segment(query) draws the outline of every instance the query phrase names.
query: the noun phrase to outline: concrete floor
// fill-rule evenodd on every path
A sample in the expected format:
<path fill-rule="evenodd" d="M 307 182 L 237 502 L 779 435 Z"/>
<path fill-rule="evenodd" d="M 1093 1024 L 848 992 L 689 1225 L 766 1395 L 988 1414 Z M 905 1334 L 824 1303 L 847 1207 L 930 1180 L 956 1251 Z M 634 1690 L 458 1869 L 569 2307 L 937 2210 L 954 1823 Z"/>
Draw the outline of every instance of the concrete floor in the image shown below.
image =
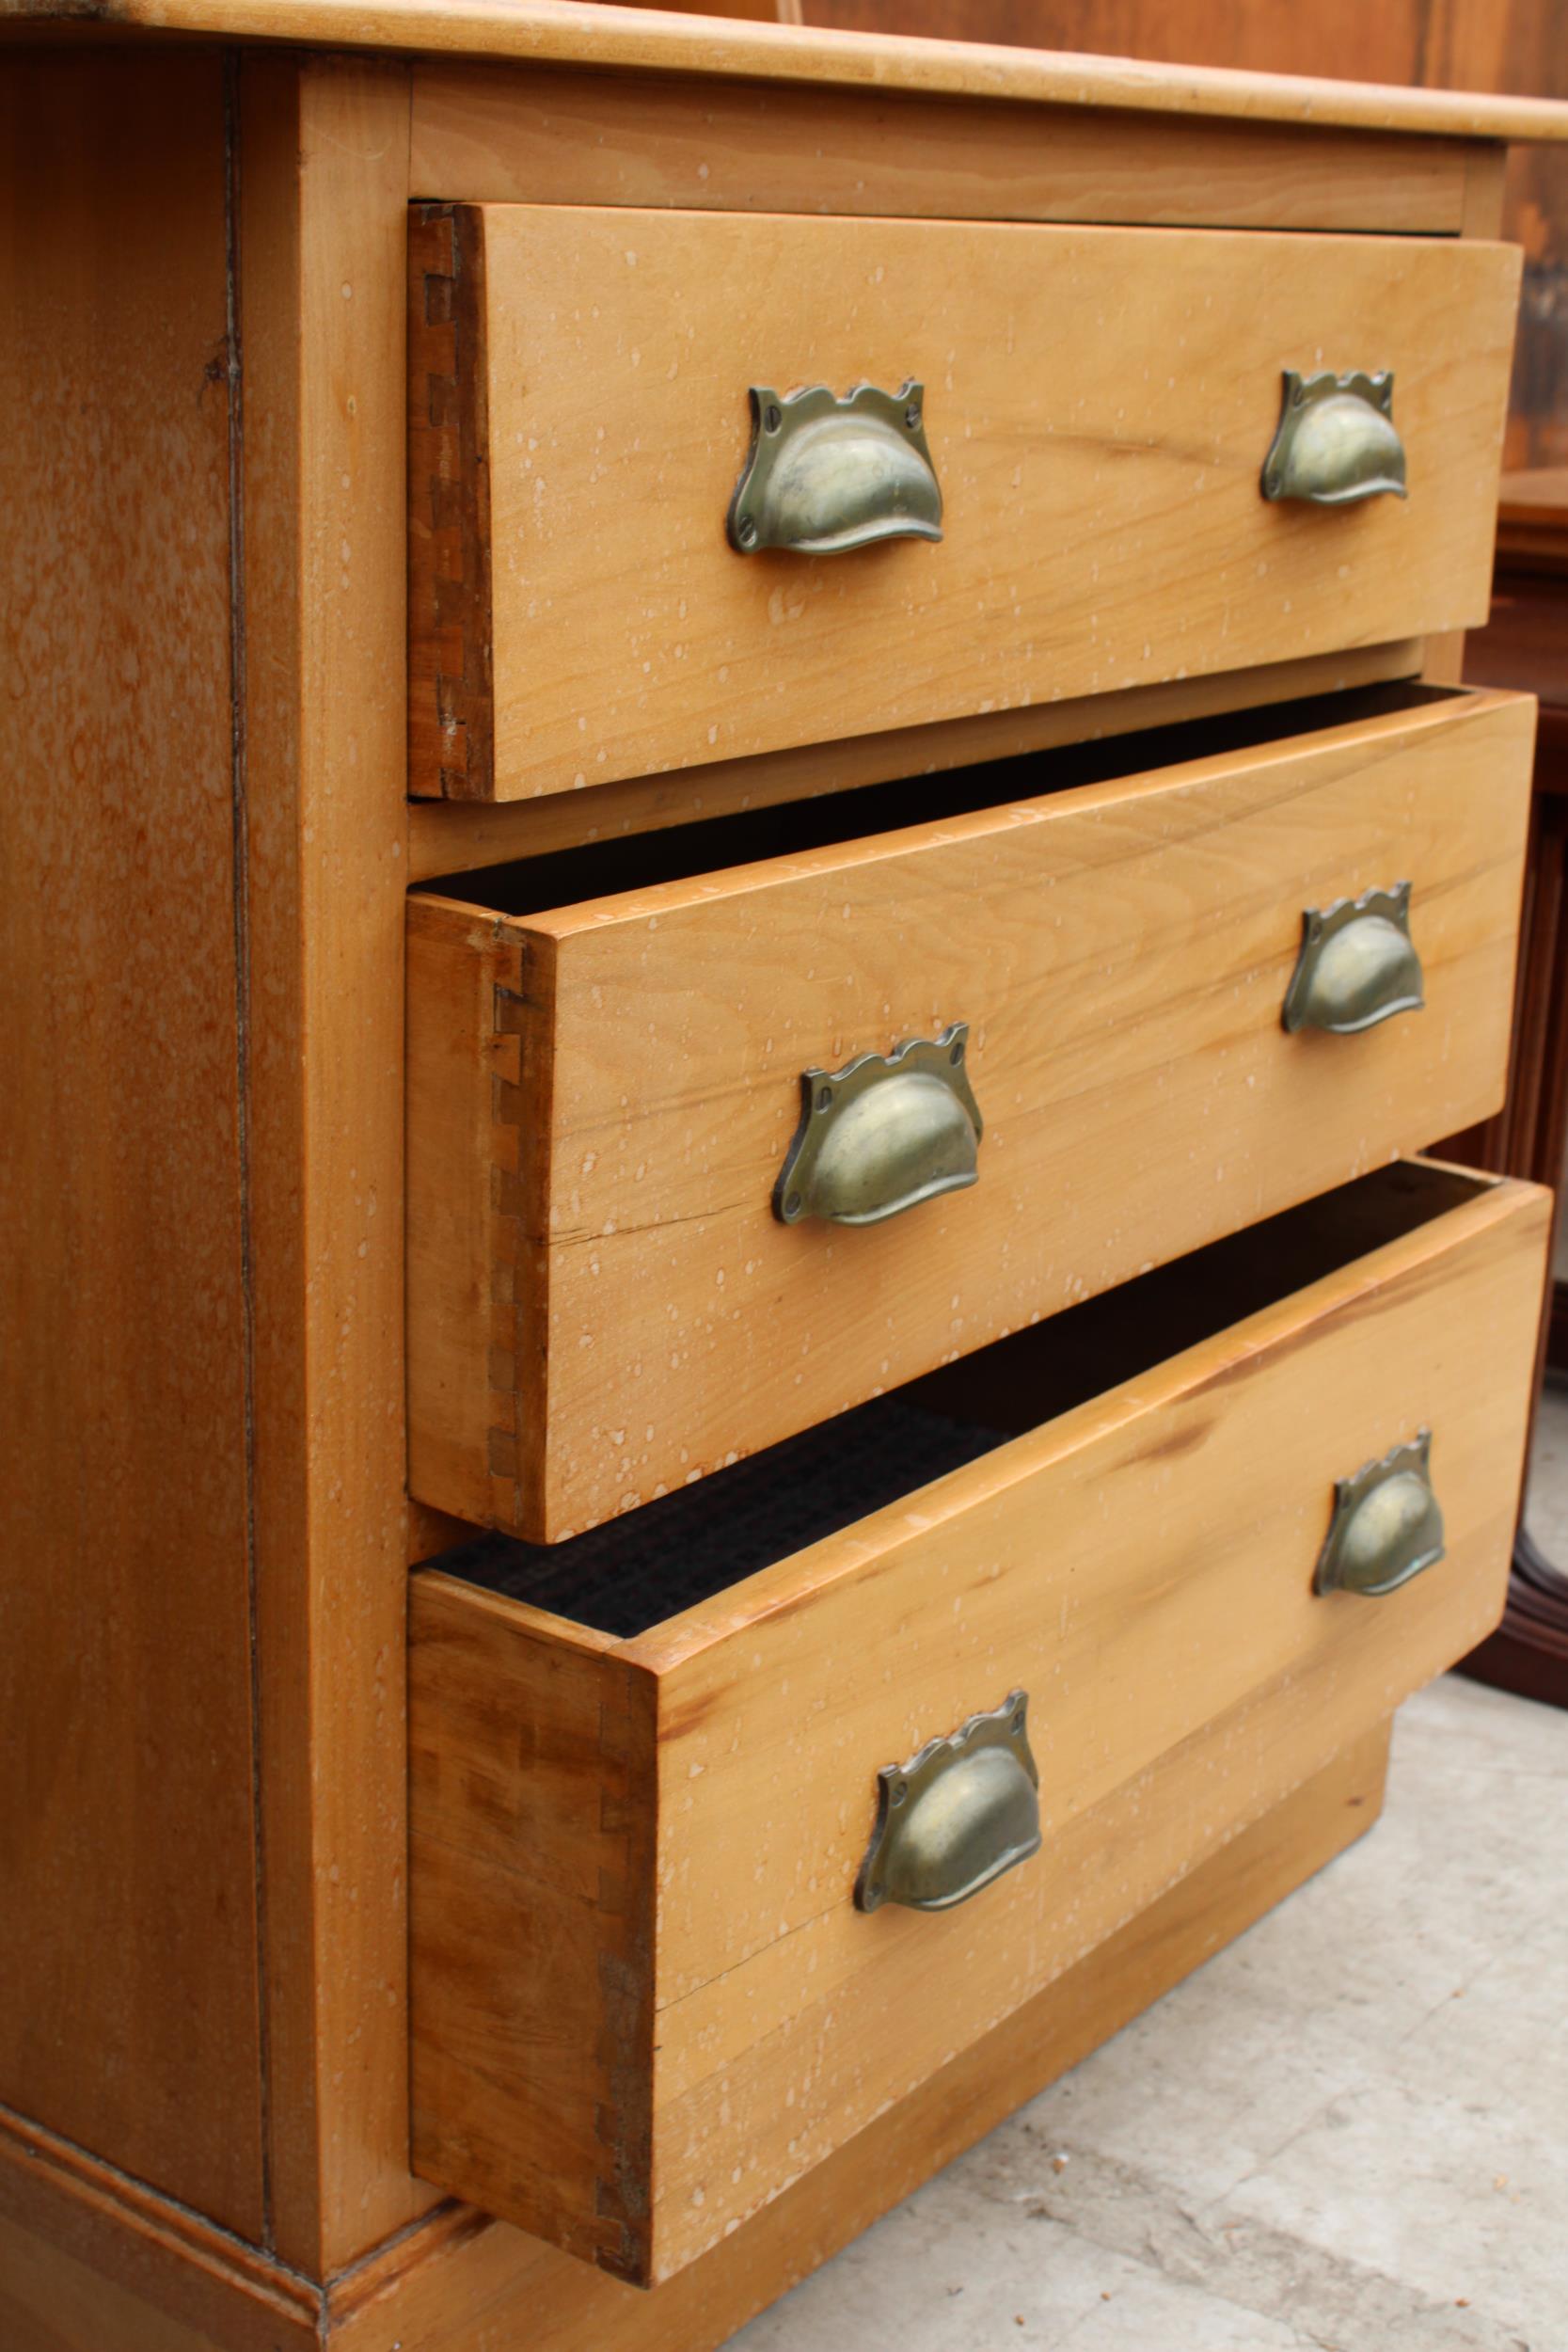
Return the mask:
<path fill-rule="evenodd" d="M 1245 1935 L 734 2339 L 730 2352 L 1568 2352 L 1568 1716 L 1449 1677 L 1400 1714 L 1386 1813 L 1375 1830 Z M 1530 1521 L 1550 1557 L 1568 1558 L 1568 1393 L 1547 1398 L 1537 1451 Z"/>
<path fill-rule="evenodd" d="M 1553 1562 L 1568 1563 L 1568 1383 L 1554 1383 L 1543 1396 L 1536 1424 L 1528 1519 L 1534 1538 Z"/>

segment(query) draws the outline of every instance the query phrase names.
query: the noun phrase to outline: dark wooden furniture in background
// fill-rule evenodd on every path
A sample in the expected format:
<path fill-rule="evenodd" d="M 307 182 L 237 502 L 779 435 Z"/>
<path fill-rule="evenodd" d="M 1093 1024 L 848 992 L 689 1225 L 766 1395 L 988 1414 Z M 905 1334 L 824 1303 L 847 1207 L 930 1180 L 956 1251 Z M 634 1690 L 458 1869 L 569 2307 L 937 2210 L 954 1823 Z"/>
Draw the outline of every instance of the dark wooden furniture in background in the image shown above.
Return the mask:
<path fill-rule="evenodd" d="M 1456 1153 L 1475 1163 L 1560 1184 L 1568 1135 L 1568 468 L 1513 474 L 1503 484 L 1493 609 L 1490 626 L 1467 640 L 1465 670 L 1468 683 L 1508 682 L 1536 691 L 1540 702 L 1533 806 L 1508 1102 L 1497 1118 L 1456 1141 Z M 1467 1671 L 1505 1688 L 1568 1707 L 1568 1567 L 1545 1557 L 1525 1524 L 1519 1533 L 1504 1624 L 1467 1661 Z M 1543 1342 L 1546 1367 L 1568 1372 L 1568 1282 L 1556 1283 Z"/>

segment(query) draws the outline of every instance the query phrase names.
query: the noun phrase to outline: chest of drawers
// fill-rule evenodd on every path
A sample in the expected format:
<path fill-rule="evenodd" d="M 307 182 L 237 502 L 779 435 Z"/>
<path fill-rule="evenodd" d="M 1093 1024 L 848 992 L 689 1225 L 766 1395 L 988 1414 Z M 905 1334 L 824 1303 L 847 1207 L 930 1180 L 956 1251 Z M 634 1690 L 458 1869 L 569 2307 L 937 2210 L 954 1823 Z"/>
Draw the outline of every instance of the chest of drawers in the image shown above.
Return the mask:
<path fill-rule="evenodd" d="M 1497 233 L 1505 142 L 1568 132 L 1554 108 L 842 38 L 574 7 L 126 0 L 3 12 L 9 261 L 4 975 L 22 1112 L 4 1138 L 7 1839 L 0 1930 L 0 2318 L 21 2352 L 711 2347 L 1372 1821 L 1393 1708 L 1494 1625 L 1502 1604 L 1544 1279 L 1547 1196 L 1422 1155 L 1497 1108 L 1505 1080 L 1534 717 L 1528 696 L 1458 690 L 1458 633 L 1483 619 L 1519 265 Z"/>

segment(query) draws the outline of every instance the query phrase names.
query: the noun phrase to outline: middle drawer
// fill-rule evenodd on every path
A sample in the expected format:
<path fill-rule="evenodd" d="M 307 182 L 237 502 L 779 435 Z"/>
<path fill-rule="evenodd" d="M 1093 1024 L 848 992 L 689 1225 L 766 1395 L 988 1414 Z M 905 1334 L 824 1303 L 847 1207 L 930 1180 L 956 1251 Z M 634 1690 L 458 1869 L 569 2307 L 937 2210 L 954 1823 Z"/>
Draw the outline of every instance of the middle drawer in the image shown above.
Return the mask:
<path fill-rule="evenodd" d="M 1212 722 L 1153 738 L 859 793 L 499 868 L 409 901 L 408 1233 L 410 1485 L 420 1501 L 535 1541 L 557 1541 L 1181 1253 L 1489 1115 L 1504 1089 L 1534 715 L 1529 698 L 1406 688 Z"/>

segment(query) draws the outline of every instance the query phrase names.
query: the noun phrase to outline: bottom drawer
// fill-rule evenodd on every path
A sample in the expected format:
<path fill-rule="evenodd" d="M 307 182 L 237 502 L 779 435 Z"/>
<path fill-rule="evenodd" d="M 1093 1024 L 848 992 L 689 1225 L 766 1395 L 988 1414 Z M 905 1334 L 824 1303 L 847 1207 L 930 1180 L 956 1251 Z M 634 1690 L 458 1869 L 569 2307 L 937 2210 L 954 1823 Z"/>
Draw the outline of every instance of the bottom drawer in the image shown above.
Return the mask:
<path fill-rule="evenodd" d="M 991 2027 L 1479 1639 L 1500 1613 L 1518 1491 L 1545 1259 L 1547 1194 L 1419 1161 L 1394 1166 L 1069 1311 L 590 1534 L 544 1549 L 485 1536 L 415 1576 L 411 1622 L 413 2150 L 420 2175 L 641 2283 L 671 2276 Z"/>

